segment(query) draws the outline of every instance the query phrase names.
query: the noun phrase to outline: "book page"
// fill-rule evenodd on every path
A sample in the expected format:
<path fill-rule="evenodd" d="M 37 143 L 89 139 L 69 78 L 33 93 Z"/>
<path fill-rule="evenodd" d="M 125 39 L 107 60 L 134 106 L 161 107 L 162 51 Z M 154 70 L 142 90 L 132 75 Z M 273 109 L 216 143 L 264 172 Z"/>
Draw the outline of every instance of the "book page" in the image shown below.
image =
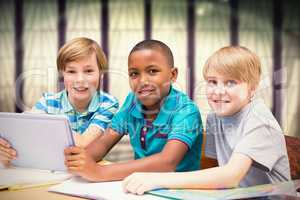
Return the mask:
<path fill-rule="evenodd" d="M 148 194 L 139 196 L 138 195 L 130 194 L 123 192 L 122 185 L 122 181 L 102 182 L 97 183 L 93 183 L 86 181 L 81 178 L 77 177 L 73 177 L 73 178 L 62 183 L 54 186 L 48 189 L 50 190 L 47 191 L 65 194 L 82 197 L 90 199 L 114 199 L 112 200 L 118 199 L 127 200 L 125 199 L 136 200 L 134 199 L 141 200 L 162 200 L 166 198 L 163 198 Z"/>
<path fill-rule="evenodd" d="M 276 195 L 287 195 L 296 196 L 296 188 L 300 187 L 300 180 L 296 181 L 281 182 L 274 184 L 270 184 L 260 185 L 242 188 L 225 189 L 213 190 L 190 190 L 170 189 L 171 190 L 164 189 L 151 191 L 148 193 L 155 195 L 163 197 L 175 199 L 196 200 L 207 200 L 230 199 L 242 199 L 267 196 Z"/>

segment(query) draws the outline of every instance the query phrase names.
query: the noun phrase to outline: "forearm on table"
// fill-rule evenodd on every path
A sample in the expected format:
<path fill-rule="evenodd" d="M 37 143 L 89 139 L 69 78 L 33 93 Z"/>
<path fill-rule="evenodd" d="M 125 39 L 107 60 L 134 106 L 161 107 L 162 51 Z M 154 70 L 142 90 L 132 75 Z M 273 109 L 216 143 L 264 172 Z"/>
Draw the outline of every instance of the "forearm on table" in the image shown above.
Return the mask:
<path fill-rule="evenodd" d="M 159 152 L 158 154 L 153 155 L 142 159 L 141 159 L 129 161 L 122 163 L 118 163 L 102 166 L 98 166 L 95 176 L 95 181 L 106 181 L 121 180 L 123 179 L 134 172 L 170 172 L 175 171 L 177 164 L 177 163 L 170 159 L 163 159 Z"/>
<path fill-rule="evenodd" d="M 235 176 L 234 172 L 226 167 L 216 167 L 207 169 L 190 172 L 168 173 L 159 174 L 155 174 L 155 177 L 159 179 L 160 185 L 163 188 L 178 188 L 201 189 L 208 189 L 229 188 L 236 187 L 239 182 L 239 178 Z"/>
<path fill-rule="evenodd" d="M 102 135 L 103 136 L 95 138 L 86 148 L 85 148 L 88 153 L 92 156 L 95 161 L 99 161 L 103 159 L 103 158 L 110 150 L 123 136 L 108 128 L 105 131 Z"/>
<path fill-rule="evenodd" d="M 247 173 L 252 164 L 252 160 L 248 156 L 238 153 L 233 153 L 233 154 L 229 161 L 226 165 L 207 169 L 190 172 L 174 173 L 154 174 L 155 178 L 159 179 L 158 183 L 161 183 L 160 187 L 173 188 L 188 188 L 209 189 L 228 188 L 237 187 L 241 181 Z"/>

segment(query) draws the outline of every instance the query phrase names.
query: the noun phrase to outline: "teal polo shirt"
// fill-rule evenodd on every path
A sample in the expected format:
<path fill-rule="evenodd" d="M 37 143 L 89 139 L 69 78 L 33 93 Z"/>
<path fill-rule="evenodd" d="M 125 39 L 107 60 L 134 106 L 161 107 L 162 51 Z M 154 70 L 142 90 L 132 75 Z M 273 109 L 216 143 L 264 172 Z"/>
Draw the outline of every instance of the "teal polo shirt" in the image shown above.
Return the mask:
<path fill-rule="evenodd" d="M 145 120 L 143 114 L 143 108 L 141 104 L 134 94 L 135 93 L 129 93 L 121 109 L 114 116 L 111 123 L 111 128 L 120 134 L 128 134 L 130 138 L 130 142 L 134 152 L 135 159 L 139 159 L 161 152 L 165 145 L 170 140 L 178 140 L 185 144 L 189 148 L 183 159 L 176 168 L 176 171 L 190 171 L 199 169 L 202 143 L 203 136 L 202 131 L 202 123 L 200 113 L 198 108 L 192 100 L 185 94 L 171 87 L 169 94 L 165 99 L 155 120 L 152 122 Z"/>

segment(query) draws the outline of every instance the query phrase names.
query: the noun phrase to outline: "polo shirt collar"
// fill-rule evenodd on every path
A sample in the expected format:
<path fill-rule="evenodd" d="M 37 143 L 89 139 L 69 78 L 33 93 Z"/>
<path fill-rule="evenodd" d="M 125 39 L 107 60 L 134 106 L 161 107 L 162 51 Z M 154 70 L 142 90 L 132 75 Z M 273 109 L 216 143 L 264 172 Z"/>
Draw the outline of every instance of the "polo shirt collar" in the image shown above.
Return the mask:
<path fill-rule="evenodd" d="M 68 96 L 66 90 L 63 90 L 61 98 L 62 105 L 62 109 L 64 113 L 70 112 L 70 111 L 74 110 L 73 106 L 71 104 L 68 99 Z"/>
<path fill-rule="evenodd" d="M 131 106 L 132 108 L 130 113 L 136 118 L 143 119 L 144 117 L 142 111 L 143 107 L 142 109 L 142 105 L 134 93 L 133 94 L 133 98 L 134 98 L 132 102 L 133 102 Z"/>
<path fill-rule="evenodd" d="M 68 98 L 68 96 L 66 90 L 63 90 L 61 98 L 62 105 L 62 109 L 64 113 L 66 113 L 74 110 L 75 111 L 74 107 L 73 107 Z M 87 112 L 95 112 L 97 110 L 99 103 L 99 92 L 95 92 L 95 93 L 92 98 L 90 102 L 87 110 L 89 111 Z"/>
<path fill-rule="evenodd" d="M 179 95 L 178 93 L 171 85 L 170 90 L 168 96 L 166 96 L 162 106 L 156 118 L 153 122 L 154 125 L 163 125 L 167 123 L 171 115 L 176 109 L 177 105 L 179 101 Z M 134 98 L 131 113 L 135 118 L 143 119 L 144 117 L 142 111 L 142 105 L 135 95 L 134 94 Z"/>
<path fill-rule="evenodd" d="M 100 102 L 99 101 L 100 97 L 99 99 L 100 94 L 97 90 L 93 96 L 89 104 L 88 108 L 88 112 L 95 112 L 97 109 Z"/>
<path fill-rule="evenodd" d="M 175 112 L 179 102 L 179 93 L 171 86 L 169 94 L 165 99 L 163 104 L 156 118 L 153 122 L 153 125 L 158 126 L 164 125 L 168 123 L 169 119 L 174 112 Z"/>

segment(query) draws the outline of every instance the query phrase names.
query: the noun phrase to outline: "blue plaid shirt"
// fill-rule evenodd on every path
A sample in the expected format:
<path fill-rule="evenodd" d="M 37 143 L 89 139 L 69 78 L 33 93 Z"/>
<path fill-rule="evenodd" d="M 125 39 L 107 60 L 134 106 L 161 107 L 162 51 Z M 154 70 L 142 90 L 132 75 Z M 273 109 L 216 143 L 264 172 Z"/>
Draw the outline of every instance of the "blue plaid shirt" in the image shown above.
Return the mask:
<path fill-rule="evenodd" d="M 110 123 L 112 118 L 117 111 L 119 106 L 117 99 L 110 95 L 102 91 L 98 91 L 92 98 L 86 111 L 81 113 L 75 110 L 71 104 L 68 99 L 66 89 L 58 93 L 44 93 L 41 99 L 36 103 L 32 109 L 33 112 L 45 113 L 50 114 L 60 115 L 64 115 L 68 117 L 72 130 L 80 134 L 84 133 L 87 128 L 91 126 L 96 126 L 103 131 L 107 128 Z"/>

